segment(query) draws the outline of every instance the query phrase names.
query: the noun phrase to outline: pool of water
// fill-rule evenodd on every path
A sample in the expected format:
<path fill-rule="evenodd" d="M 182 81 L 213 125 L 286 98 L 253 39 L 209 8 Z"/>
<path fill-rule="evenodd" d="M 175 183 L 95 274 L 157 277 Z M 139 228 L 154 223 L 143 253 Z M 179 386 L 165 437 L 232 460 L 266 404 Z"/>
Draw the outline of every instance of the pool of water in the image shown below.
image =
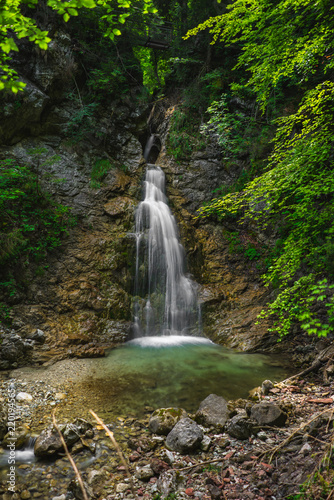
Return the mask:
<path fill-rule="evenodd" d="M 212 393 L 222 396 L 228 400 L 247 397 L 250 390 L 260 384 L 264 380 L 281 381 L 290 374 L 287 366 L 272 356 L 234 352 L 213 343 L 207 339 L 200 337 L 165 336 L 167 337 L 147 337 L 129 342 L 118 348 L 111 351 L 106 358 L 95 360 L 94 369 L 89 376 L 84 376 L 76 386 L 76 391 L 83 396 L 85 402 L 104 414 L 142 417 L 146 406 L 154 408 L 173 406 L 183 407 L 189 412 L 196 411 L 201 401 L 207 396 Z"/>

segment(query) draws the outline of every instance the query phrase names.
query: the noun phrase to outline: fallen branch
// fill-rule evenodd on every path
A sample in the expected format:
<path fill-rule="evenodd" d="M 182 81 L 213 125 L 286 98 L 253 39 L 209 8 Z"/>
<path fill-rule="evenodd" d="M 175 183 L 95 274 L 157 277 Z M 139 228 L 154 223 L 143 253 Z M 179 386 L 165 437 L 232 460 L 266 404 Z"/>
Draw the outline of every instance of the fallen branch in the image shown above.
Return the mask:
<path fill-rule="evenodd" d="M 175 470 L 180 471 L 182 471 L 194 468 L 196 467 L 213 463 L 222 462 L 224 461 L 224 457 L 220 457 L 222 458 L 210 460 L 202 462 L 199 462 L 190 466 L 184 467 L 179 469 L 175 469 Z"/>
<path fill-rule="evenodd" d="M 316 371 L 326 362 L 329 360 L 333 357 L 333 352 L 330 352 L 334 349 L 333 345 L 331 345 L 326 348 L 320 352 L 314 361 L 311 366 L 305 369 L 301 372 L 290 377 L 284 380 L 279 384 L 284 384 L 287 382 L 297 378 L 302 377 L 311 372 Z"/>
<path fill-rule="evenodd" d="M 291 441 L 291 439 L 308 425 L 318 418 L 322 415 L 329 412 L 329 408 L 325 410 L 319 413 L 305 423 L 304 423 L 293 432 L 281 443 L 277 446 L 268 450 L 261 454 L 259 458 L 267 454 L 271 451 L 272 452 L 268 461 L 270 464 L 275 454 L 287 444 Z"/>
<path fill-rule="evenodd" d="M 84 500 L 89 500 L 86 492 L 82 478 L 76 465 L 69 451 L 63 436 L 57 424 L 55 416 L 55 410 L 53 410 L 52 415 L 53 424 L 58 433 L 63 446 L 67 457 L 69 460 L 74 471 L 80 487 L 82 491 Z"/>

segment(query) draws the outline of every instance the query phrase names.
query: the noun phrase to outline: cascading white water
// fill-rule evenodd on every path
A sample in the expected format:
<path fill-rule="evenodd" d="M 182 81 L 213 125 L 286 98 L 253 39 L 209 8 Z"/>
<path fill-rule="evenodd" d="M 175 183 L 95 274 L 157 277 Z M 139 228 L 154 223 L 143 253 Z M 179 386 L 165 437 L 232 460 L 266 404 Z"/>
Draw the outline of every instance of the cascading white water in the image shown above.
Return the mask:
<path fill-rule="evenodd" d="M 139 336 L 187 334 L 194 330 L 198 333 L 199 313 L 196 284 L 185 274 L 185 252 L 179 240 L 176 223 L 168 205 L 165 193 L 165 176 L 161 168 L 149 164 L 144 184 L 145 188 L 144 200 L 139 204 L 136 214 L 136 252 L 135 307 L 134 315 L 135 335 Z"/>

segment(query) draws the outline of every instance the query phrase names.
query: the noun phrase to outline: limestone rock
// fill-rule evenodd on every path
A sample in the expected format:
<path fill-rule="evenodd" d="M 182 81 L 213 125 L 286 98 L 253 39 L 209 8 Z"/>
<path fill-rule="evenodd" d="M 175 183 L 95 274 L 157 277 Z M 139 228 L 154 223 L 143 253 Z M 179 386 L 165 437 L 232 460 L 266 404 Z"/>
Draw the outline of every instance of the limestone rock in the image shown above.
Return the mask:
<path fill-rule="evenodd" d="M 135 474 L 136 478 L 137 478 L 143 481 L 149 481 L 152 476 L 153 478 L 154 474 L 150 465 L 146 465 L 142 467 L 136 467 L 136 471 Z"/>
<path fill-rule="evenodd" d="M 222 429 L 224 426 L 230 415 L 230 412 L 227 406 L 227 401 L 223 397 L 211 394 L 202 401 L 197 412 L 196 411 L 195 419 L 198 423 L 207 427 L 213 426 Z"/>
<path fill-rule="evenodd" d="M 53 426 L 51 426 L 43 431 L 38 437 L 35 443 L 34 452 L 36 456 L 49 456 L 57 453 L 63 449 L 61 441 L 57 431 Z M 62 433 L 67 446 L 71 446 L 80 439 L 80 435 L 85 435 L 86 431 L 92 428 L 92 425 L 83 419 L 79 418 L 72 423 L 69 423 L 65 425 L 60 425 L 59 427 Z"/>
<path fill-rule="evenodd" d="M 129 211 L 133 212 L 135 208 L 136 204 L 131 198 L 125 197 L 118 197 L 110 201 L 104 205 L 104 209 L 105 211 L 108 215 L 113 217 L 121 215 Z"/>
<path fill-rule="evenodd" d="M 29 403 L 32 402 L 33 398 L 31 395 L 25 392 L 19 392 L 16 396 L 16 400 L 19 402 Z"/>
<path fill-rule="evenodd" d="M 241 440 L 248 439 L 255 431 L 253 422 L 245 415 L 241 414 L 238 414 L 229 421 L 226 426 L 226 430 L 230 436 Z"/>
<path fill-rule="evenodd" d="M 43 430 L 36 440 L 34 448 L 34 452 L 37 457 L 48 456 L 53 455 L 62 450 L 63 448 L 60 437 L 53 426 L 44 430 Z"/>
<path fill-rule="evenodd" d="M 261 402 L 253 406 L 251 410 L 251 416 L 261 427 L 266 425 L 271 426 L 276 426 L 280 427 L 284 426 L 287 418 L 287 414 L 281 410 L 279 406 L 273 403 L 265 402 Z"/>
<path fill-rule="evenodd" d="M 201 443 L 201 449 L 204 451 L 208 451 L 208 450 L 210 446 L 212 441 L 210 437 L 206 435 L 205 435 Z"/>
<path fill-rule="evenodd" d="M 203 437 L 203 433 L 200 427 L 196 423 L 196 422 L 189 418 L 183 418 L 179 420 L 172 430 L 168 435 L 166 441 L 166 446 L 170 449 L 174 451 L 184 454 L 194 451 L 200 447 Z"/>
<path fill-rule="evenodd" d="M 74 498 L 78 500 L 84 500 L 84 498 L 82 490 L 78 480 L 77 479 L 73 479 L 69 485 L 68 490 L 69 491 L 73 494 Z M 94 497 L 94 494 L 90 486 L 84 481 L 83 482 L 84 488 L 87 494 L 88 498 L 90 498 Z"/>
<path fill-rule="evenodd" d="M 161 500 L 163 500 L 167 498 L 171 493 L 175 492 L 177 485 L 176 471 L 172 470 L 168 471 L 167 471 L 160 475 L 160 476 L 157 483 L 158 490 L 160 491 L 161 495 Z"/>
<path fill-rule="evenodd" d="M 149 427 L 152 433 L 163 435 L 167 435 L 181 418 L 185 418 L 188 416 L 185 410 L 180 408 L 162 408 L 154 411 L 150 418 L 149 423 Z"/>

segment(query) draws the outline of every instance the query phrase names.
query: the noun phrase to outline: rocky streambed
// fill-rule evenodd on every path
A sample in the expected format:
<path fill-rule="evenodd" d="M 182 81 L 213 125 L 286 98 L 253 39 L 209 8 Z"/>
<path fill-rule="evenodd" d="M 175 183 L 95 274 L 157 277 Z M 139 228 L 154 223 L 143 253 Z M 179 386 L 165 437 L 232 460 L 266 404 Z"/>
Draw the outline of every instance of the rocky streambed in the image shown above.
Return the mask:
<path fill-rule="evenodd" d="M 333 442 L 334 384 L 329 375 L 326 386 L 320 377 L 288 379 L 280 384 L 266 381 L 247 398 L 227 402 L 220 396 L 208 395 L 193 414 L 180 408 L 166 409 L 145 408 L 141 419 L 120 415 L 104 422 L 113 433 L 125 461 L 125 465 L 113 443 L 85 407 L 76 418 L 68 419 L 61 417 L 62 405 L 71 406 L 64 375 L 64 379 L 44 381 L 3 380 L 1 384 L 1 400 L 3 409 L 7 405 L 12 391 L 15 390 L 16 412 L 15 418 L 16 434 L 15 493 L 8 491 L 8 446 L 11 435 L 7 433 L 6 415 L 2 409 L 0 431 L 2 440 L 0 492 L 4 500 L 33 498 L 58 500 L 83 499 L 72 468 L 56 431 L 52 426 L 51 413 L 56 409 L 55 415 L 65 440 L 83 478 L 89 498 L 112 500 L 129 499 L 195 499 L 199 500 L 222 499 L 280 499 L 299 494 L 302 484 L 306 494 L 297 498 L 331 498 L 331 451 Z M 37 437 L 33 447 L 32 442 L 27 446 L 29 437 Z"/>

